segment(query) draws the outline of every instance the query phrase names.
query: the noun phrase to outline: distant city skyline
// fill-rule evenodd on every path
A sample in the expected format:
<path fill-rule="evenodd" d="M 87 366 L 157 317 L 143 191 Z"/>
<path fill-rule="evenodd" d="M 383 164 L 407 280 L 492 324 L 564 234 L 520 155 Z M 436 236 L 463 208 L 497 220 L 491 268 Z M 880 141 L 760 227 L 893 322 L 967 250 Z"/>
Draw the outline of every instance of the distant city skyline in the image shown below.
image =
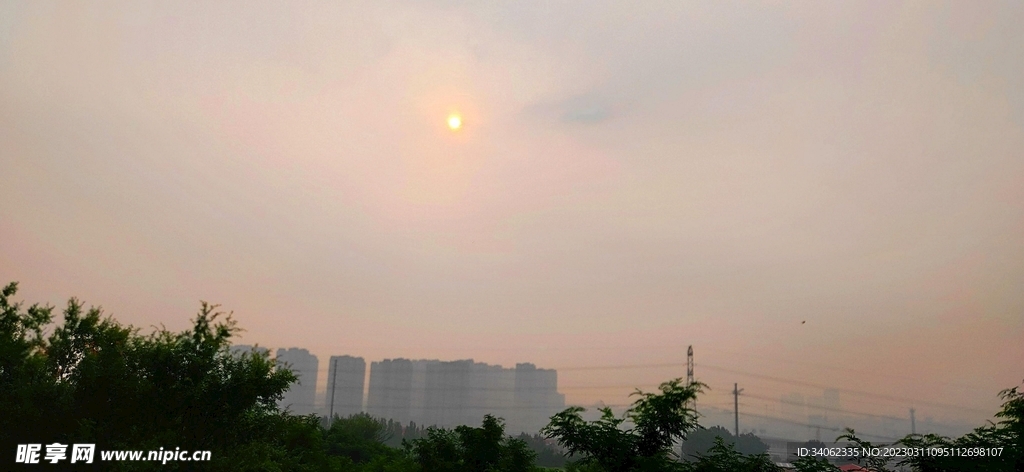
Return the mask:
<path fill-rule="evenodd" d="M 327 376 L 324 382 L 318 382 L 320 364 L 318 357 L 303 347 L 278 348 L 275 360 L 296 372 L 298 381 L 287 390 L 279 405 L 298 414 L 315 413 L 325 417 L 345 417 L 361 413 L 406 424 L 413 422 L 420 425 L 451 427 L 462 425 L 476 425 L 488 414 L 504 418 L 507 431 L 536 433 L 547 424 L 550 417 L 565 407 L 565 395 L 558 391 L 558 378 L 556 370 L 540 368 L 531 363 L 518 363 L 512 368 L 475 362 L 471 359 L 452 360 L 426 359 L 386 359 L 368 364 L 363 358 L 349 355 L 332 355 L 326 364 Z M 267 354 L 269 350 L 248 345 L 233 345 L 230 350 L 234 355 L 259 350 Z"/>
<path fill-rule="evenodd" d="M 357 413 L 367 413 L 375 417 L 395 420 L 403 424 L 444 425 L 473 424 L 486 413 L 505 418 L 509 431 L 534 431 L 545 425 L 551 414 L 570 404 L 590 408 L 586 416 L 596 419 L 599 407 L 609 405 L 620 415 L 632 400 L 624 396 L 610 402 L 571 402 L 559 391 L 556 369 L 538 369 L 530 363 L 520 363 L 513 369 L 476 362 L 471 359 L 453 360 L 414 360 L 398 358 L 367 362 L 360 356 L 334 355 L 327 364 L 320 363 L 318 386 L 315 403 L 301 411 L 327 416 L 330 411 L 330 388 L 335 384 L 335 414 L 342 417 Z M 862 406 L 863 400 L 854 392 L 854 405 L 848 408 L 842 401 L 842 392 L 834 388 L 822 388 L 816 393 L 791 391 L 774 398 L 766 397 L 755 391 L 741 394 L 741 432 L 751 432 L 767 438 L 794 440 L 822 439 L 830 441 L 845 428 L 854 427 L 868 439 L 891 440 L 909 433 L 912 427 L 908 409 L 893 412 L 892 407 L 881 410 L 892 413 L 872 412 Z M 916 432 L 955 435 L 964 434 L 976 425 L 954 418 L 933 415 L 918 415 Z M 721 426 L 732 431 L 734 411 L 721 403 L 705 401 L 700 407 L 704 427 Z M 477 396 L 465 396 L 452 389 L 452 374 L 464 375 L 477 372 L 480 380 L 466 382 L 470 377 L 458 377 L 467 391 Z M 308 398 L 308 387 L 293 388 L 281 403 L 294 411 L 296 407 L 289 398 Z M 450 366 L 445 380 L 435 380 L 431 388 L 425 379 L 430 365 L 436 375 L 442 365 Z M 517 380 L 515 372 L 529 372 L 535 369 L 553 376 L 547 380 L 521 375 Z M 306 366 L 316 356 L 301 348 L 278 349 L 292 356 L 309 354 Z M 248 352 L 254 349 L 251 345 L 233 345 L 232 353 Z M 338 383 L 333 384 L 331 370 L 336 368 L 343 373 Z M 526 415 L 510 415 L 508 411 L 518 409 L 533 412 Z M 515 397 L 516 390 L 528 391 L 533 395 Z M 426 391 L 429 387 L 441 394 L 430 398 Z M 436 403 L 443 400 L 448 406 Z"/>

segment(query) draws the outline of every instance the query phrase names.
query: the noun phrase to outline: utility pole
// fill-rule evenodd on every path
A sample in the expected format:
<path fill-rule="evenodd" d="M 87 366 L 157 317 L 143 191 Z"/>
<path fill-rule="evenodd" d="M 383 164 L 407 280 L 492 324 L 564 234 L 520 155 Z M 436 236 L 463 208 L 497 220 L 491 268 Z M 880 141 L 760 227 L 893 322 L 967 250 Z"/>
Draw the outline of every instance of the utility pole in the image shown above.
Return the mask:
<path fill-rule="evenodd" d="M 331 393 L 329 413 L 329 417 L 328 428 L 333 424 L 334 414 L 334 409 L 335 389 L 337 372 L 336 368 L 337 358 L 332 359 L 331 368 L 329 372 L 329 377 L 332 380 L 331 385 Z"/>
<path fill-rule="evenodd" d="M 910 420 L 911 424 L 912 434 L 916 434 L 915 408 L 910 408 L 909 412 L 910 414 Z"/>
<path fill-rule="evenodd" d="M 739 394 L 744 390 L 738 388 L 738 384 L 734 382 L 734 392 L 733 390 L 734 398 L 734 404 L 735 436 L 738 437 L 739 435 L 738 420 L 738 398 Z"/>

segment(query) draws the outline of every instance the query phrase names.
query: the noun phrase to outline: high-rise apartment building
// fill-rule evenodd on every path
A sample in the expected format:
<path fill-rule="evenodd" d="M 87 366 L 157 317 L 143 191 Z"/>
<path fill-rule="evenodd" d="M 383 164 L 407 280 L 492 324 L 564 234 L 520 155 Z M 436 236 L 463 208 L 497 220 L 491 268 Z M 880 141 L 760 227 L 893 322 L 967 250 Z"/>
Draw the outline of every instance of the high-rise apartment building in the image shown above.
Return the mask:
<path fill-rule="evenodd" d="M 428 364 L 426 369 L 425 388 L 425 400 L 423 424 L 450 427 L 467 423 L 465 419 L 464 410 L 468 402 L 470 382 L 469 378 L 473 362 L 472 360 L 457 360 Z"/>
<path fill-rule="evenodd" d="M 315 399 L 318 369 L 318 358 L 305 349 L 295 348 L 288 349 L 278 349 L 276 358 L 279 368 L 287 368 L 293 370 L 298 380 L 292 384 L 278 403 L 280 407 L 301 415 L 315 413 L 314 403 Z"/>
<path fill-rule="evenodd" d="M 535 434 L 548 423 L 551 416 L 564 409 L 565 401 L 565 396 L 557 391 L 557 372 L 552 369 L 539 369 L 532 363 L 521 363 L 516 365 L 515 373 L 514 396 L 514 413 L 509 420 L 507 429 L 513 434 L 524 432 L 531 434 Z"/>
<path fill-rule="evenodd" d="M 367 410 L 372 416 L 408 423 L 412 421 L 419 425 L 449 427 L 464 425 L 478 426 L 487 414 L 503 418 L 510 435 L 522 432 L 535 433 L 545 426 L 551 416 L 564 408 L 564 395 L 557 392 L 557 372 L 549 369 L 538 369 L 532 364 L 520 364 L 514 369 L 466 360 L 451 361 L 394 359 L 371 363 Z"/>
<path fill-rule="evenodd" d="M 506 419 L 506 425 L 510 421 L 514 421 L 517 413 L 514 409 L 515 370 L 504 368 L 499 365 L 490 365 L 483 363 L 472 363 L 470 372 L 466 407 L 464 411 L 464 424 L 479 426 L 486 414 Z"/>
<path fill-rule="evenodd" d="M 429 425 L 427 416 L 427 373 L 428 369 L 433 369 L 431 366 L 442 363 L 438 360 L 414 360 L 412 363 L 412 382 L 410 398 L 410 421 L 422 425 Z M 371 369 L 371 378 L 374 372 Z"/>
<path fill-rule="evenodd" d="M 367 399 L 367 413 L 374 417 L 395 420 L 404 424 L 409 422 L 411 418 L 413 383 L 413 361 L 406 359 L 391 359 L 371 363 L 370 378 Z"/>
<path fill-rule="evenodd" d="M 366 364 L 362 357 L 343 356 L 334 356 L 330 358 L 328 378 L 326 389 L 325 407 L 329 416 L 345 417 L 363 412 L 363 398 Z"/>

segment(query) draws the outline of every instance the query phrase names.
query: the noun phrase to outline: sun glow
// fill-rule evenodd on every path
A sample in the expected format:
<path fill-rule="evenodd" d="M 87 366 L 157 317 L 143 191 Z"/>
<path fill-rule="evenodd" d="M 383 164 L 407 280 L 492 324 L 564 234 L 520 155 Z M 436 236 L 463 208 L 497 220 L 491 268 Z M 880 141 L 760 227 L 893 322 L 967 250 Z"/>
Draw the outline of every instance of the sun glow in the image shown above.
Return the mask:
<path fill-rule="evenodd" d="M 462 117 L 456 114 L 453 114 L 448 117 L 447 122 L 449 128 L 454 131 L 459 130 L 462 126 Z"/>

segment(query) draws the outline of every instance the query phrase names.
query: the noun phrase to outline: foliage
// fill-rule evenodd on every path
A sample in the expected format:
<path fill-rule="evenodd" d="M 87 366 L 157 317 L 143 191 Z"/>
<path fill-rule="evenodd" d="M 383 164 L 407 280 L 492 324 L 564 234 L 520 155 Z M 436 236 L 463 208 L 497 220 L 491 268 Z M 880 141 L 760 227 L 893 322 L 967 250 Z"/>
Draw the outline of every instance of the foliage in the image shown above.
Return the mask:
<path fill-rule="evenodd" d="M 782 470 L 772 462 L 767 454 L 763 452 L 758 454 L 748 455 L 737 451 L 734 444 L 728 443 L 721 437 L 716 437 L 712 446 L 706 454 L 698 453 L 695 461 L 683 463 L 687 472 L 775 472 Z"/>
<path fill-rule="evenodd" d="M 325 432 L 325 440 L 328 455 L 344 457 L 356 464 L 368 463 L 375 457 L 387 454 L 392 449 L 384 444 L 389 438 L 389 433 L 386 422 L 375 419 L 363 413 L 344 418 L 335 418 Z"/>
<path fill-rule="evenodd" d="M 638 398 L 622 418 L 617 418 L 609 408 L 603 408 L 601 418 L 589 423 L 583 420 L 581 414 L 585 409 L 578 407 L 571 407 L 553 416 L 549 424 L 541 432 L 548 438 L 555 439 L 571 456 L 578 457 L 579 467 L 595 466 L 608 472 L 643 470 L 672 470 L 679 466 L 672 448 L 675 443 L 697 428 L 697 413 L 688 406 L 705 385 L 698 383 L 682 385 L 679 378 L 659 385 L 660 393 L 645 393 L 639 390 L 634 393 Z M 626 429 L 621 427 L 628 420 L 633 427 Z"/>
<path fill-rule="evenodd" d="M 995 415 L 998 421 L 976 429 L 970 433 L 955 439 L 932 434 L 907 436 L 899 442 L 906 447 L 932 448 L 944 448 L 963 451 L 1000 449 L 1000 454 L 996 456 L 987 455 L 983 457 L 943 456 L 926 456 L 908 457 L 901 460 L 898 464 L 920 472 L 975 471 L 1007 472 L 1024 470 L 1024 394 L 1017 386 L 1000 392 L 1000 397 L 1003 401 L 1002 409 Z"/>
<path fill-rule="evenodd" d="M 682 445 L 682 455 L 685 460 L 695 460 L 698 454 L 706 454 L 714 446 L 716 438 L 721 438 L 725 444 L 732 444 L 739 453 L 749 455 L 755 455 L 766 453 L 770 447 L 758 437 L 751 433 L 744 433 L 737 437 L 721 426 L 714 426 L 710 428 L 701 427 L 689 434 Z"/>
<path fill-rule="evenodd" d="M 735 445 L 738 452 L 749 455 L 756 455 L 766 453 L 768 452 L 769 448 L 768 444 L 764 442 L 761 438 L 752 433 L 744 433 L 735 438 Z"/>
<path fill-rule="evenodd" d="M 425 436 L 427 428 L 421 427 L 412 421 L 405 427 L 399 422 L 389 419 L 385 421 L 381 419 L 384 426 L 386 438 L 383 443 L 394 448 L 401 448 L 403 441 L 411 441 Z"/>
<path fill-rule="evenodd" d="M 12 464 L 16 440 L 45 437 L 48 428 L 60 419 L 60 411 L 55 408 L 62 396 L 62 388 L 48 371 L 46 351 L 47 341 L 42 330 L 51 322 L 53 307 L 33 305 L 24 310 L 22 304 L 11 301 L 11 297 L 17 293 L 17 283 L 10 283 L 0 291 L 0 405 L 4 405 L 0 412 L 0 451 L 4 451 L 0 459 Z"/>
<path fill-rule="evenodd" d="M 14 453 L 16 443 L 94 443 L 105 449 L 155 449 L 170 446 L 188 450 L 212 450 L 211 470 L 228 470 L 243 451 L 273 451 L 283 430 L 296 427 L 293 420 L 280 417 L 275 404 L 294 377 L 290 371 L 276 368 L 266 355 L 231 356 L 228 352 L 231 336 L 239 330 L 229 316 L 216 311 L 216 306 L 203 303 L 191 329 L 177 334 L 163 329 L 141 336 L 135 328 L 123 326 L 96 308 L 85 309 L 80 301 L 71 298 L 63 312 L 63 323 L 53 328 L 50 336 L 43 335 L 52 320 L 52 307 L 33 306 L 24 311 L 21 304 L 10 302 L 18 286 L 10 283 L 0 294 L 0 404 L 5 405 L 0 420 L 0 445 L 4 456 Z M 147 468 L 134 463 L 123 468 Z"/>
<path fill-rule="evenodd" d="M 919 455 L 902 458 L 894 465 L 920 472 L 980 471 L 985 472 L 1007 472 L 1024 470 L 1024 394 L 1017 386 L 1000 392 L 1000 397 L 1003 401 L 1002 409 L 995 415 L 999 422 L 977 428 L 972 432 L 958 438 L 950 438 L 933 434 L 917 435 L 909 435 L 899 441 L 899 445 L 911 448 L 929 448 L 965 451 L 983 449 L 989 451 L 996 449 L 1000 450 L 1000 454 L 994 456 L 986 454 L 982 457 L 957 455 Z M 850 440 L 860 447 L 871 447 L 872 443 L 858 439 L 853 429 L 848 431 L 838 439 Z M 888 471 L 886 461 L 879 459 L 867 459 L 864 466 L 872 470 Z"/>
<path fill-rule="evenodd" d="M 462 472 L 528 472 L 534 470 L 536 455 L 523 440 L 506 436 L 504 432 L 504 425 L 501 419 L 486 414 L 481 427 L 460 426 L 453 430 L 429 428 L 425 437 L 407 443 L 407 449 L 423 471 L 438 472 L 455 471 Z"/>
<path fill-rule="evenodd" d="M 543 467 L 564 468 L 568 459 L 564 454 L 548 445 L 546 438 L 540 435 L 529 435 L 525 433 L 521 433 L 517 438 L 523 441 L 527 446 L 537 454 L 536 462 L 538 466 Z"/>
<path fill-rule="evenodd" d="M 852 458 L 856 463 L 870 470 L 877 472 L 891 472 L 889 465 L 892 458 L 877 456 L 865 456 L 861 455 Z M 869 441 L 863 440 L 856 436 L 855 430 L 850 428 L 846 428 L 844 433 L 837 437 L 836 441 L 848 441 L 852 443 L 856 449 L 873 449 L 880 446 Z"/>

